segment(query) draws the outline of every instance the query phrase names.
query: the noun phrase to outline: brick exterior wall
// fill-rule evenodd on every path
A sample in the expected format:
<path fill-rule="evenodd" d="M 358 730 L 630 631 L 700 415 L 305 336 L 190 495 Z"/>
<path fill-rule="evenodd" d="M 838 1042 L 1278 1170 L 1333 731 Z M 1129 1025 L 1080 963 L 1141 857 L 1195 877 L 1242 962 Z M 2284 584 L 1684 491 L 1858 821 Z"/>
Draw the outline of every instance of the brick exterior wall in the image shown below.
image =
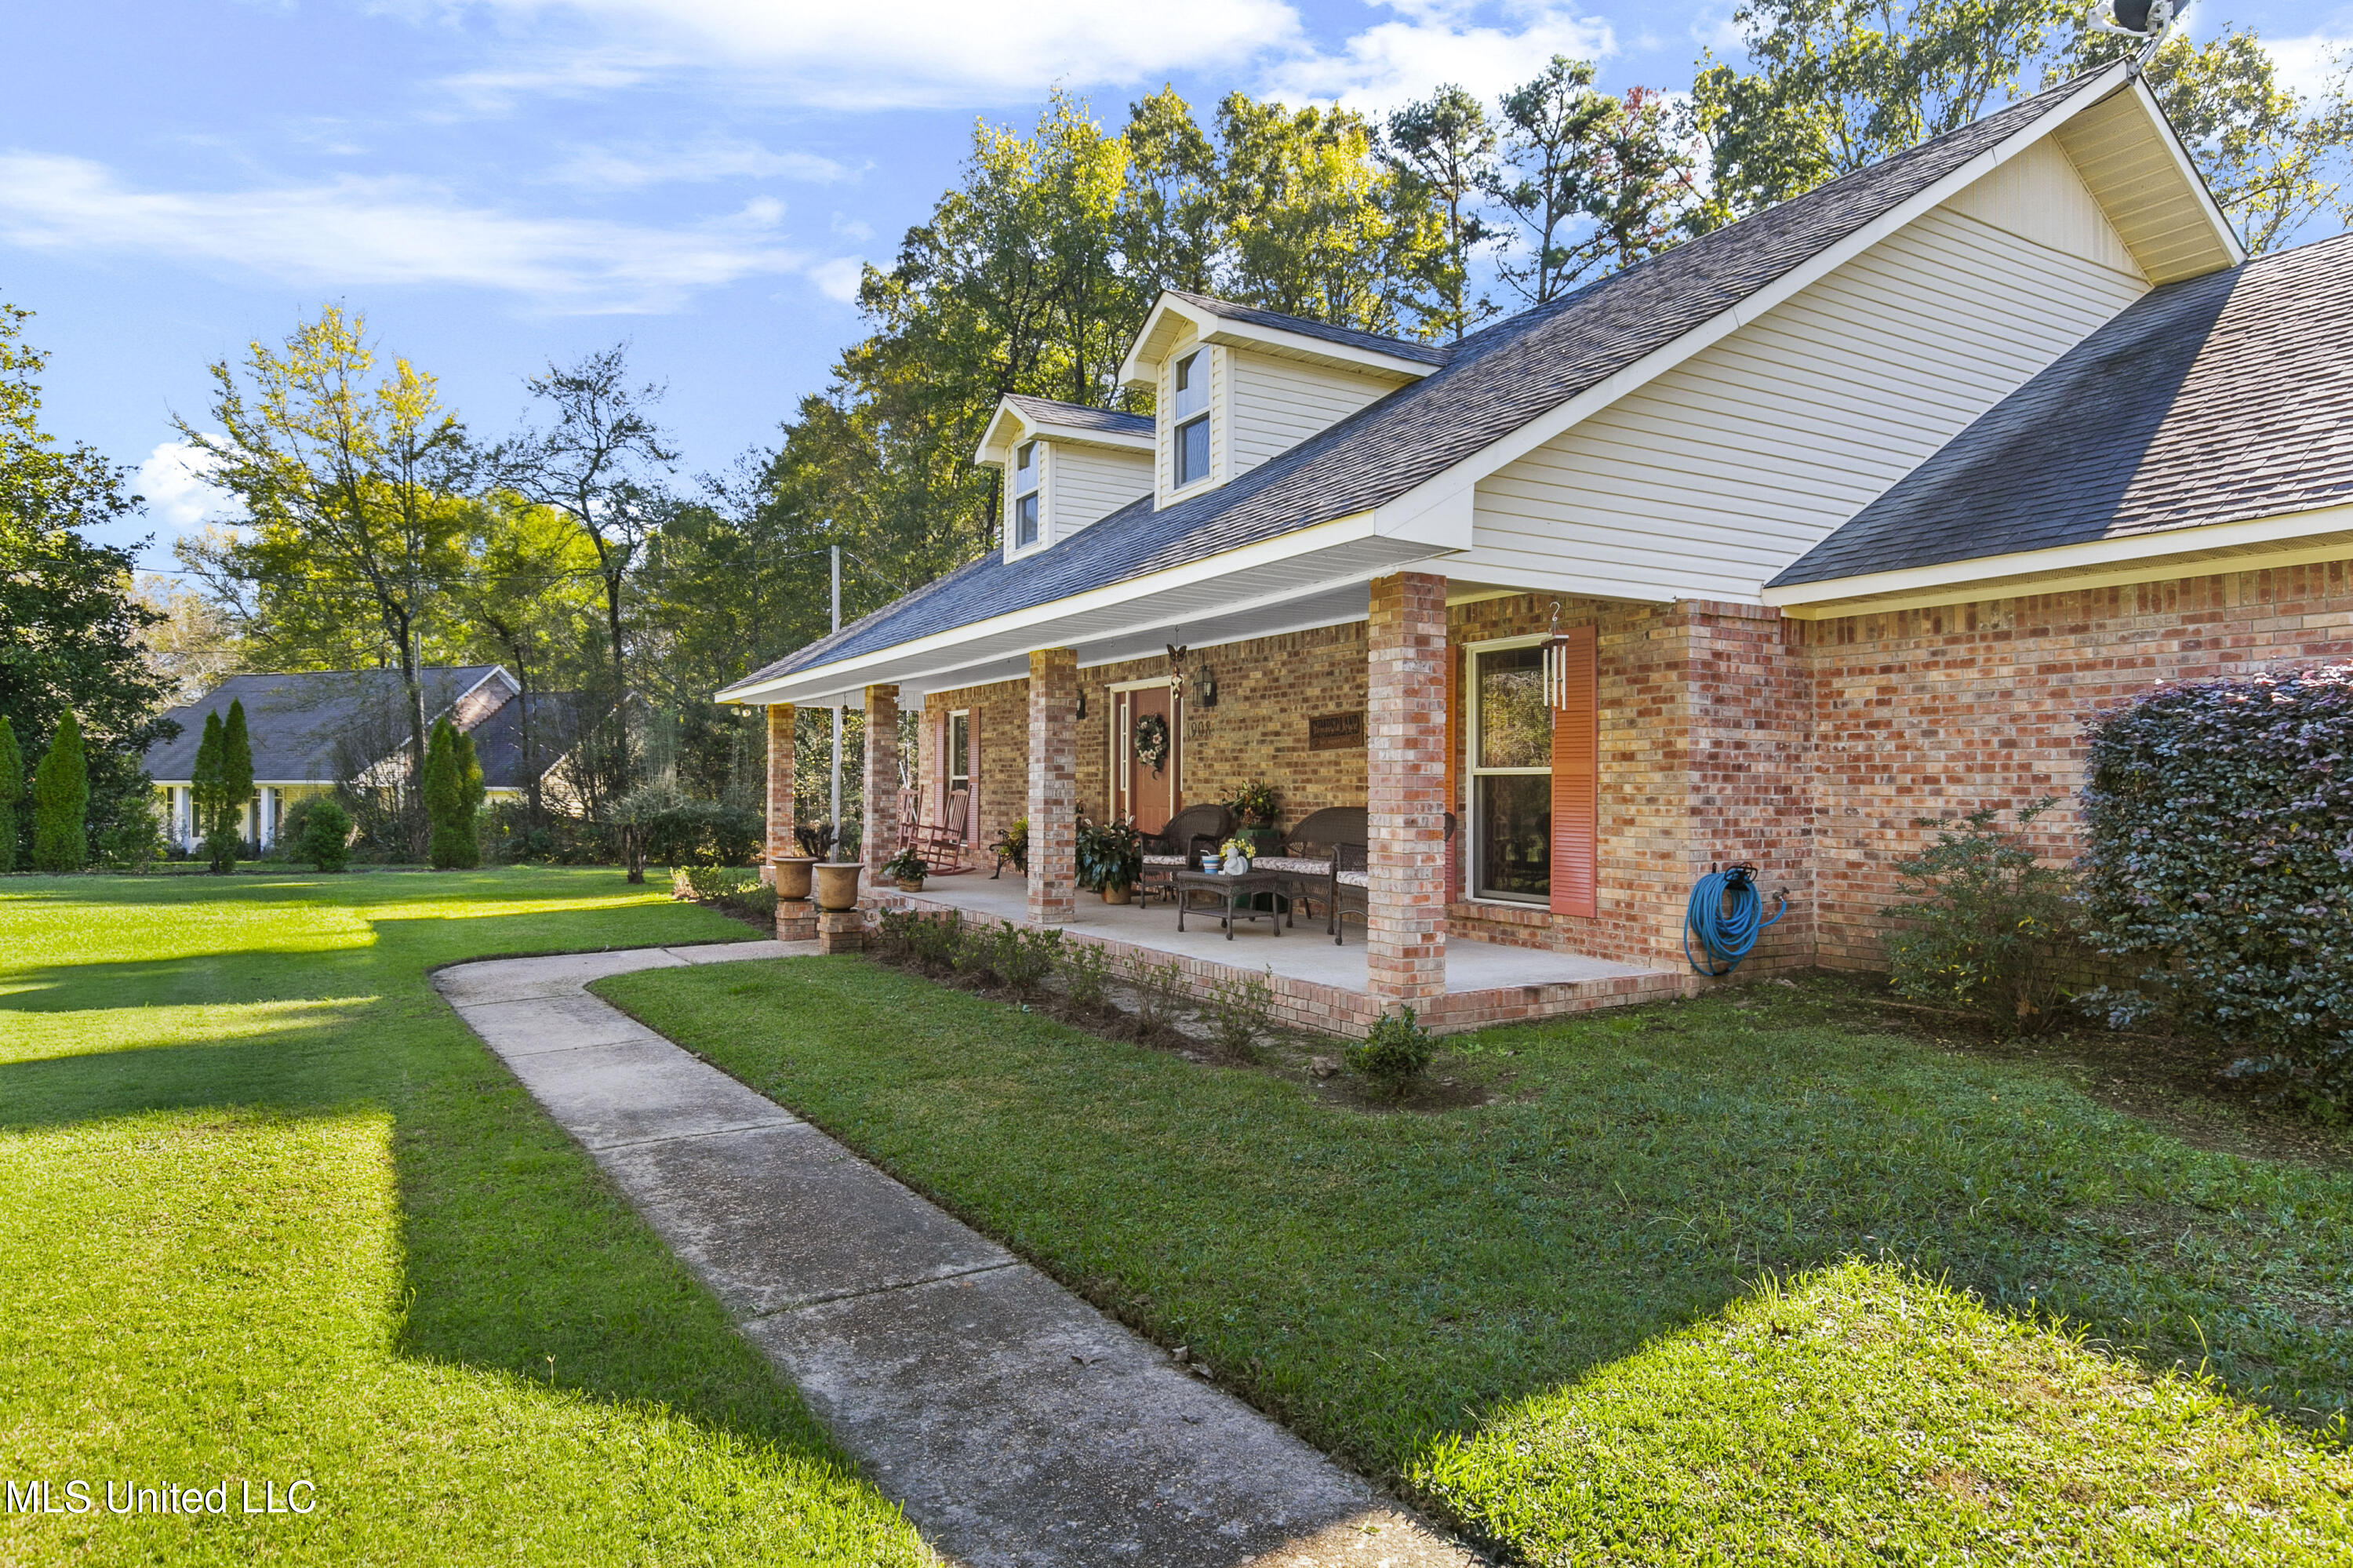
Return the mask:
<path fill-rule="evenodd" d="M 1075 653 L 1067 648 L 1035 651 L 1029 654 L 1028 767 L 1028 917 L 1035 924 L 1058 925 L 1070 921 L 1075 910 L 1075 828 L 1077 813 L 1075 708 L 1077 687 Z"/>
<path fill-rule="evenodd" d="M 2084 715 L 2119 705 L 2157 684 L 2353 658 L 2353 563 L 2330 563 L 1799 623 L 1799 641 L 1814 687 L 1813 783 L 1820 894 L 1819 961 L 1840 968 L 1882 968 L 1879 912 L 1899 894 L 1894 867 L 1935 835 L 1914 820 L 1956 815 L 1982 805 L 2011 806 L 2054 794 L 2063 803 L 2037 824 L 2045 854 L 2068 859 L 2081 847 L 2072 793 L 2082 784 Z"/>
<path fill-rule="evenodd" d="M 1028 811 L 1029 703 L 1026 679 L 934 693 L 924 699 L 918 732 L 917 768 L 913 777 L 921 791 L 925 821 L 941 821 L 940 728 L 947 713 L 968 709 L 977 735 L 979 760 L 975 780 L 973 843 L 984 849 Z"/>
<path fill-rule="evenodd" d="M 860 852 L 870 885 L 881 884 L 880 866 L 896 852 L 898 829 L 897 793 L 899 789 L 898 726 L 898 687 L 891 684 L 877 684 L 865 688 L 864 807 Z"/>
<path fill-rule="evenodd" d="M 795 705 L 773 705 L 766 708 L 766 768 L 765 858 L 771 861 L 800 853 L 793 835 L 796 779 Z"/>
<path fill-rule="evenodd" d="M 1444 991 L 1446 888 L 1444 852 L 1447 616 L 1445 578 L 1430 574 L 1404 573 L 1374 580 L 1370 591 L 1366 718 L 1368 835 L 1367 959 L 1369 990 L 1376 1000 L 1424 1005 Z"/>

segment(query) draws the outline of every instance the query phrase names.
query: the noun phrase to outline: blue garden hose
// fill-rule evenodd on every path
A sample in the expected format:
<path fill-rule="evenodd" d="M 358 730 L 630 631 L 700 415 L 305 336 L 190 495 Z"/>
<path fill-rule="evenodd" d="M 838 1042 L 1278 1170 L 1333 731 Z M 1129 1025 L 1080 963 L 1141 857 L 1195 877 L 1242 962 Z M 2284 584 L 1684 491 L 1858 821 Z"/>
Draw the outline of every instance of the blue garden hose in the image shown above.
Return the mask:
<path fill-rule="evenodd" d="M 1761 932 L 1780 918 L 1788 906 L 1786 891 L 1778 894 L 1778 906 L 1770 918 L 1760 919 L 1763 902 L 1755 883 L 1755 866 L 1737 864 L 1703 876 L 1694 884 L 1689 901 L 1683 944 L 1687 959 L 1695 971 L 1716 979 L 1730 974 L 1753 948 Z M 1704 966 L 1692 952 L 1692 938 L 1695 932 L 1709 959 Z"/>

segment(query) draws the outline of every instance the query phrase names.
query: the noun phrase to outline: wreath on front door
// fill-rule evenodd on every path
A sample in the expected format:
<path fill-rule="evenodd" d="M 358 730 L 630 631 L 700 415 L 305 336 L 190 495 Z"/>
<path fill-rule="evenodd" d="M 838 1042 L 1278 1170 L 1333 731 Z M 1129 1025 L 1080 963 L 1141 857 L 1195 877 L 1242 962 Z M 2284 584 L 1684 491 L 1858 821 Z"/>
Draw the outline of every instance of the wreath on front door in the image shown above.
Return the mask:
<path fill-rule="evenodd" d="M 1135 758 L 1148 767 L 1155 778 L 1161 775 L 1169 753 L 1170 731 L 1166 719 L 1156 714 L 1147 714 L 1139 717 L 1135 725 L 1134 745 Z"/>

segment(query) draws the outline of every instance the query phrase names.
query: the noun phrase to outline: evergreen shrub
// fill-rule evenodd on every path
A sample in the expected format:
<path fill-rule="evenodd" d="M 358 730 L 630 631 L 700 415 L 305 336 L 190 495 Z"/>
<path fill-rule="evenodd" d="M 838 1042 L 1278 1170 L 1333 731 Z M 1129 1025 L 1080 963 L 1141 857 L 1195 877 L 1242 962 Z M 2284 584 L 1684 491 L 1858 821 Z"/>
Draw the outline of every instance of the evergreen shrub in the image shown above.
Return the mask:
<path fill-rule="evenodd" d="M 2353 664 L 2168 686 L 2095 720 L 2090 731 L 2085 893 L 2096 941 L 2107 953 L 2143 963 L 2138 990 L 2107 993 L 2115 1022 L 2159 1007 L 2215 1033 L 2243 1052 L 2229 1071 L 2343 1106 L 2353 1102 Z"/>

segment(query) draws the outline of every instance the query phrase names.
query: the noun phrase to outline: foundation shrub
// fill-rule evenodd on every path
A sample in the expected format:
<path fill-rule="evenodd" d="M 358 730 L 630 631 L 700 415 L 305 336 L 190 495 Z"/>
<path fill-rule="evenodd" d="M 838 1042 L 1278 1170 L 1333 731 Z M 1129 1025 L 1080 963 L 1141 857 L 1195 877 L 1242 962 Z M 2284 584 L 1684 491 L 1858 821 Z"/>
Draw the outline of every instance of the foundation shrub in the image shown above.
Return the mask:
<path fill-rule="evenodd" d="M 1915 827 L 1940 829 L 1936 842 L 1896 867 L 1910 900 L 1883 912 L 1898 923 L 1883 937 L 1894 989 L 1911 1001 L 1975 1014 L 2010 1035 L 2037 1033 L 2064 1015 L 2073 979 L 2084 971 L 2084 920 L 2073 868 L 2043 863 L 2027 838 L 2027 829 L 2056 802 L 2048 796 L 2015 809 L 2012 828 L 1999 826 L 2000 807 L 1986 807 L 1955 819 L 1915 819 Z"/>
<path fill-rule="evenodd" d="M 912 911 L 884 907 L 877 911 L 875 928 L 875 949 L 877 956 L 889 962 L 903 964 L 912 960 L 913 954 L 913 927 L 925 918 Z"/>
<path fill-rule="evenodd" d="M 2242 1052 L 2228 1072 L 2339 1107 L 2353 1104 L 2353 664 L 2165 687 L 2093 722 L 2087 760 L 2085 885 L 2094 937 L 2105 952 L 2142 966 L 2137 986 L 2104 993 L 2116 1022 L 2159 1009 L 2213 1032 Z"/>
<path fill-rule="evenodd" d="M 911 955 L 915 963 L 928 973 L 937 974 L 955 967 L 955 958 L 965 940 L 961 915 L 952 912 L 939 916 L 913 916 L 906 931 Z"/>
<path fill-rule="evenodd" d="M 1240 1060 L 1255 1060 L 1260 1047 L 1275 1031 L 1271 965 L 1263 975 L 1241 976 L 1214 983 L 1204 1015 L 1209 1024 L 1212 1038 L 1223 1054 Z"/>
<path fill-rule="evenodd" d="M 1402 1098 L 1426 1073 L 1435 1054 L 1435 1042 L 1429 1031 L 1419 1023 L 1415 1009 L 1401 1005 L 1396 1012 L 1384 1014 L 1363 1039 L 1350 1042 L 1343 1050 L 1344 1064 L 1351 1071 L 1393 1098 Z"/>
<path fill-rule="evenodd" d="M 1183 986 L 1183 969 L 1175 959 L 1155 964 L 1140 958 L 1134 960 L 1130 977 L 1137 996 L 1137 1015 L 1139 1022 L 1151 1030 L 1173 1030 L 1188 1011 Z"/>
<path fill-rule="evenodd" d="M 976 984 L 987 984 L 998 979 L 997 965 L 1002 948 L 1000 927 L 992 923 L 960 923 L 955 943 L 949 961 L 956 973 Z"/>
<path fill-rule="evenodd" d="M 301 800 L 288 815 L 280 836 L 292 858 L 310 863 L 322 873 L 338 873 L 346 869 L 353 824 L 351 815 L 332 797 L 321 796 Z"/>
<path fill-rule="evenodd" d="M 1063 945 L 1057 960 L 1066 1001 L 1071 1008 L 1084 1013 L 1100 1014 L 1108 1009 L 1109 957 L 1105 950 L 1098 945 L 1084 942 Z"/>
<path fill-rule="evenodd" d="M 1018 995 L 1027 999 L 1037 994 L 1046 979 L 1054 972 L 1062 940 L 1060 930 L 1030 930 L 1008 924 L 998 928 L 994 967 L 999 980 Z"/>

